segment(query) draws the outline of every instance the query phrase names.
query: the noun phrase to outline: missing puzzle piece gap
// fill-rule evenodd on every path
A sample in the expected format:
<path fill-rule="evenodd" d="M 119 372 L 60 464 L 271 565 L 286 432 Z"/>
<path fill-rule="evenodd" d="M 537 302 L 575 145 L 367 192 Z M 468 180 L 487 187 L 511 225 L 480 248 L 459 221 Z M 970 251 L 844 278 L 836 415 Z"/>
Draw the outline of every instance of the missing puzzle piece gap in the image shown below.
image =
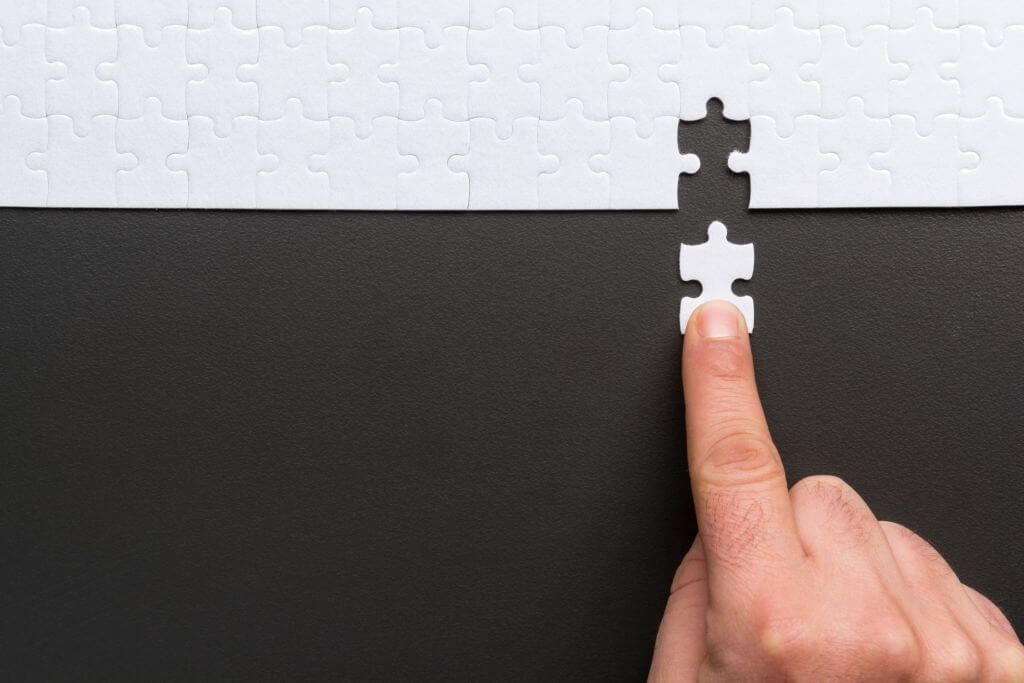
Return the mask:
<path fill-rule="evenodd" d="M 753 275 L 755 259 L 754 244 L 738 245 L 728 241 L 727 227 L 722 223 L 715 220 L 708 228 L 708 241 L 699 245 L 680 245 L 680 274 L 683 281 L 700 283 L 702 287 L 701 296 L 683 298 L 680 311 L 680 329 L 684 335 L 690 319 L 698 307 L 711 301 L 726 301 L 736 306 L 744 316 L 750 333 L 754 328 L 754 300 L 748 296 L 738 297 L 733 290 L 733 284 L 738 280 L 750 280 Z"/>

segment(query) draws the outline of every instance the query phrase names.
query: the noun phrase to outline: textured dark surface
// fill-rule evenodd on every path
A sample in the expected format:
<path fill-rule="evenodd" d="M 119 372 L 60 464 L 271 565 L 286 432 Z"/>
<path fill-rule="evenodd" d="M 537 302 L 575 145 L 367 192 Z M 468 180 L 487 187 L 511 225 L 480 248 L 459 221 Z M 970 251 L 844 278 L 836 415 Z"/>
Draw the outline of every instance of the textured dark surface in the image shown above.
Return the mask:
<path fill-rule="evenodd" d="M 724 172 L 724 157 L 738 128 L 711 122 L 694 129 L 706 169 L 680 186 L 686 211 L 663 213 L 402 215 L 156 212 L 0 211 L 0 508 L 2 512 L 0 661 L 8 679 L 329 678 L 351 680 L 635 680 L 643 677 L 671 574 L 694 533 L 683 446 L 677 324 L 679 298 L 695 291 L 677 281 L 677 244 L 700 241 L 710 219 L 723 218 L 736 240 L 757 242 L 756 280 L 741 289 L 757 297 L 755 348 L 767 413 L 793 480 L 815 473 L 839 474 L 858 488 L 880 517 L 902 521 L 935 543 L 968 583 L 988 594 L 1024 627 L 1023 421 L 1024 229 L 1021 210 L 747 213 L 745 180 Z"/>

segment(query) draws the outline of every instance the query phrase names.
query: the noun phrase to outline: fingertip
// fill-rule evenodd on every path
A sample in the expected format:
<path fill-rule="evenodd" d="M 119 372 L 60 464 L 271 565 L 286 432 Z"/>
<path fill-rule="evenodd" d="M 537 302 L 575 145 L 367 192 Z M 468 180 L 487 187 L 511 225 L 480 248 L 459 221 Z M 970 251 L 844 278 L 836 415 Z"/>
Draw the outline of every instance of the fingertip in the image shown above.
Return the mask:
<path fill-rule="evenodd" d="M 746 321 L 738 308 L 729 302 L 717 300 L 703 304 L 695 311 L 688 324 L 686 334 L 701 339 L 715 340 L 728 339 L 737 339 L 746 333 Z"/>

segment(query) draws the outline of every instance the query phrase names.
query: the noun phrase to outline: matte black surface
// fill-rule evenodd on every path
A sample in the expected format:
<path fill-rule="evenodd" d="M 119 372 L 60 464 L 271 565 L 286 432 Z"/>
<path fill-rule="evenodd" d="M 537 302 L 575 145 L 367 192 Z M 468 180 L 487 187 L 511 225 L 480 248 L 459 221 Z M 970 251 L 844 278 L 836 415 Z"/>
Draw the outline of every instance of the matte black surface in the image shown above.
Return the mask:
<path fill-rule="evenodd" d="M 0 658 L 6 679 L 201 678 L 326 678 L 350 680 L 638 680 L 644 676 L 671 574 L 694 533 L 683 446 L 677 317 L 680 296 L 696 291 L 677 280 L 678 243 L 700 241 L 710 219 L 723 218 L 736 241 L 756 241 L 756 280 L 741 288 L 757 297 L 755 349 L 767 413 L 792 479 L 827 472 L 850 480 L 881 517 L 904 522 L 935 543 L 967 582 L 995 599 L 1020 629 L 1024 624 L 1022 519 L 1024 367 L 1024 211 L 746 212 L 746 179 L 726 173 L 723 160 L 742 128 L 710 122 L 692 130 L 706 169 L 680 185 L 686 211 L 657 213 L 412 215 L 396 214 L 0 211 L 0 508 L 3 520 Z"/>

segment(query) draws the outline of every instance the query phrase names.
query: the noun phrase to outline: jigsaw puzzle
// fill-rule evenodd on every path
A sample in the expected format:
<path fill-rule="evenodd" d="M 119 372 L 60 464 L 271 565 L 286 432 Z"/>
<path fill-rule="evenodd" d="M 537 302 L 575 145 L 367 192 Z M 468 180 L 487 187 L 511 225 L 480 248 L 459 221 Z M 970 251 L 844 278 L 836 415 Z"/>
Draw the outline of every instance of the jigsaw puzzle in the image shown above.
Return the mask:
<path fill-rule="evenodd" d="M 684 335 L 690 319 L 698 307 L 710 301 L 726 301 L 735 305 L 743 315 L 747 324 L 748 332 L 754 332 L 754 301 L 750 296 L 738 297 L 733 291 L 733 284 L 739 280 L 750 280 L 753 275 L 755 260 L 755 250 L 753 244 L 739 245 L 729 242 L 726 225 L 716 221 L 709 226 L 707 242 L 698 246 L 682 245 L 680 251 L 680 274 L 683 281 L 700 283 L 703 291 L 699 297 L 682 299 L 680 313 L 680 328 Z"/>
<path fill-rule="evenodd" d="M 727 118 L 752 120 L 751 145 L 728 160 L 732 170 L 751 174 L 753 208 L 1024 204 L 1024 185 L 1013 172 L 1024 146 L 1024 3 L 1017 0 L 244 0 L 12 0 L 0 3 L 0 204 L 33 206 L 200 207 L 378 209 L 674 209 L 679 175 L 697 172 L 699 161 L 676 147 L 677 122 L 703 118 L 709 97 L 722 100 Z"/>

